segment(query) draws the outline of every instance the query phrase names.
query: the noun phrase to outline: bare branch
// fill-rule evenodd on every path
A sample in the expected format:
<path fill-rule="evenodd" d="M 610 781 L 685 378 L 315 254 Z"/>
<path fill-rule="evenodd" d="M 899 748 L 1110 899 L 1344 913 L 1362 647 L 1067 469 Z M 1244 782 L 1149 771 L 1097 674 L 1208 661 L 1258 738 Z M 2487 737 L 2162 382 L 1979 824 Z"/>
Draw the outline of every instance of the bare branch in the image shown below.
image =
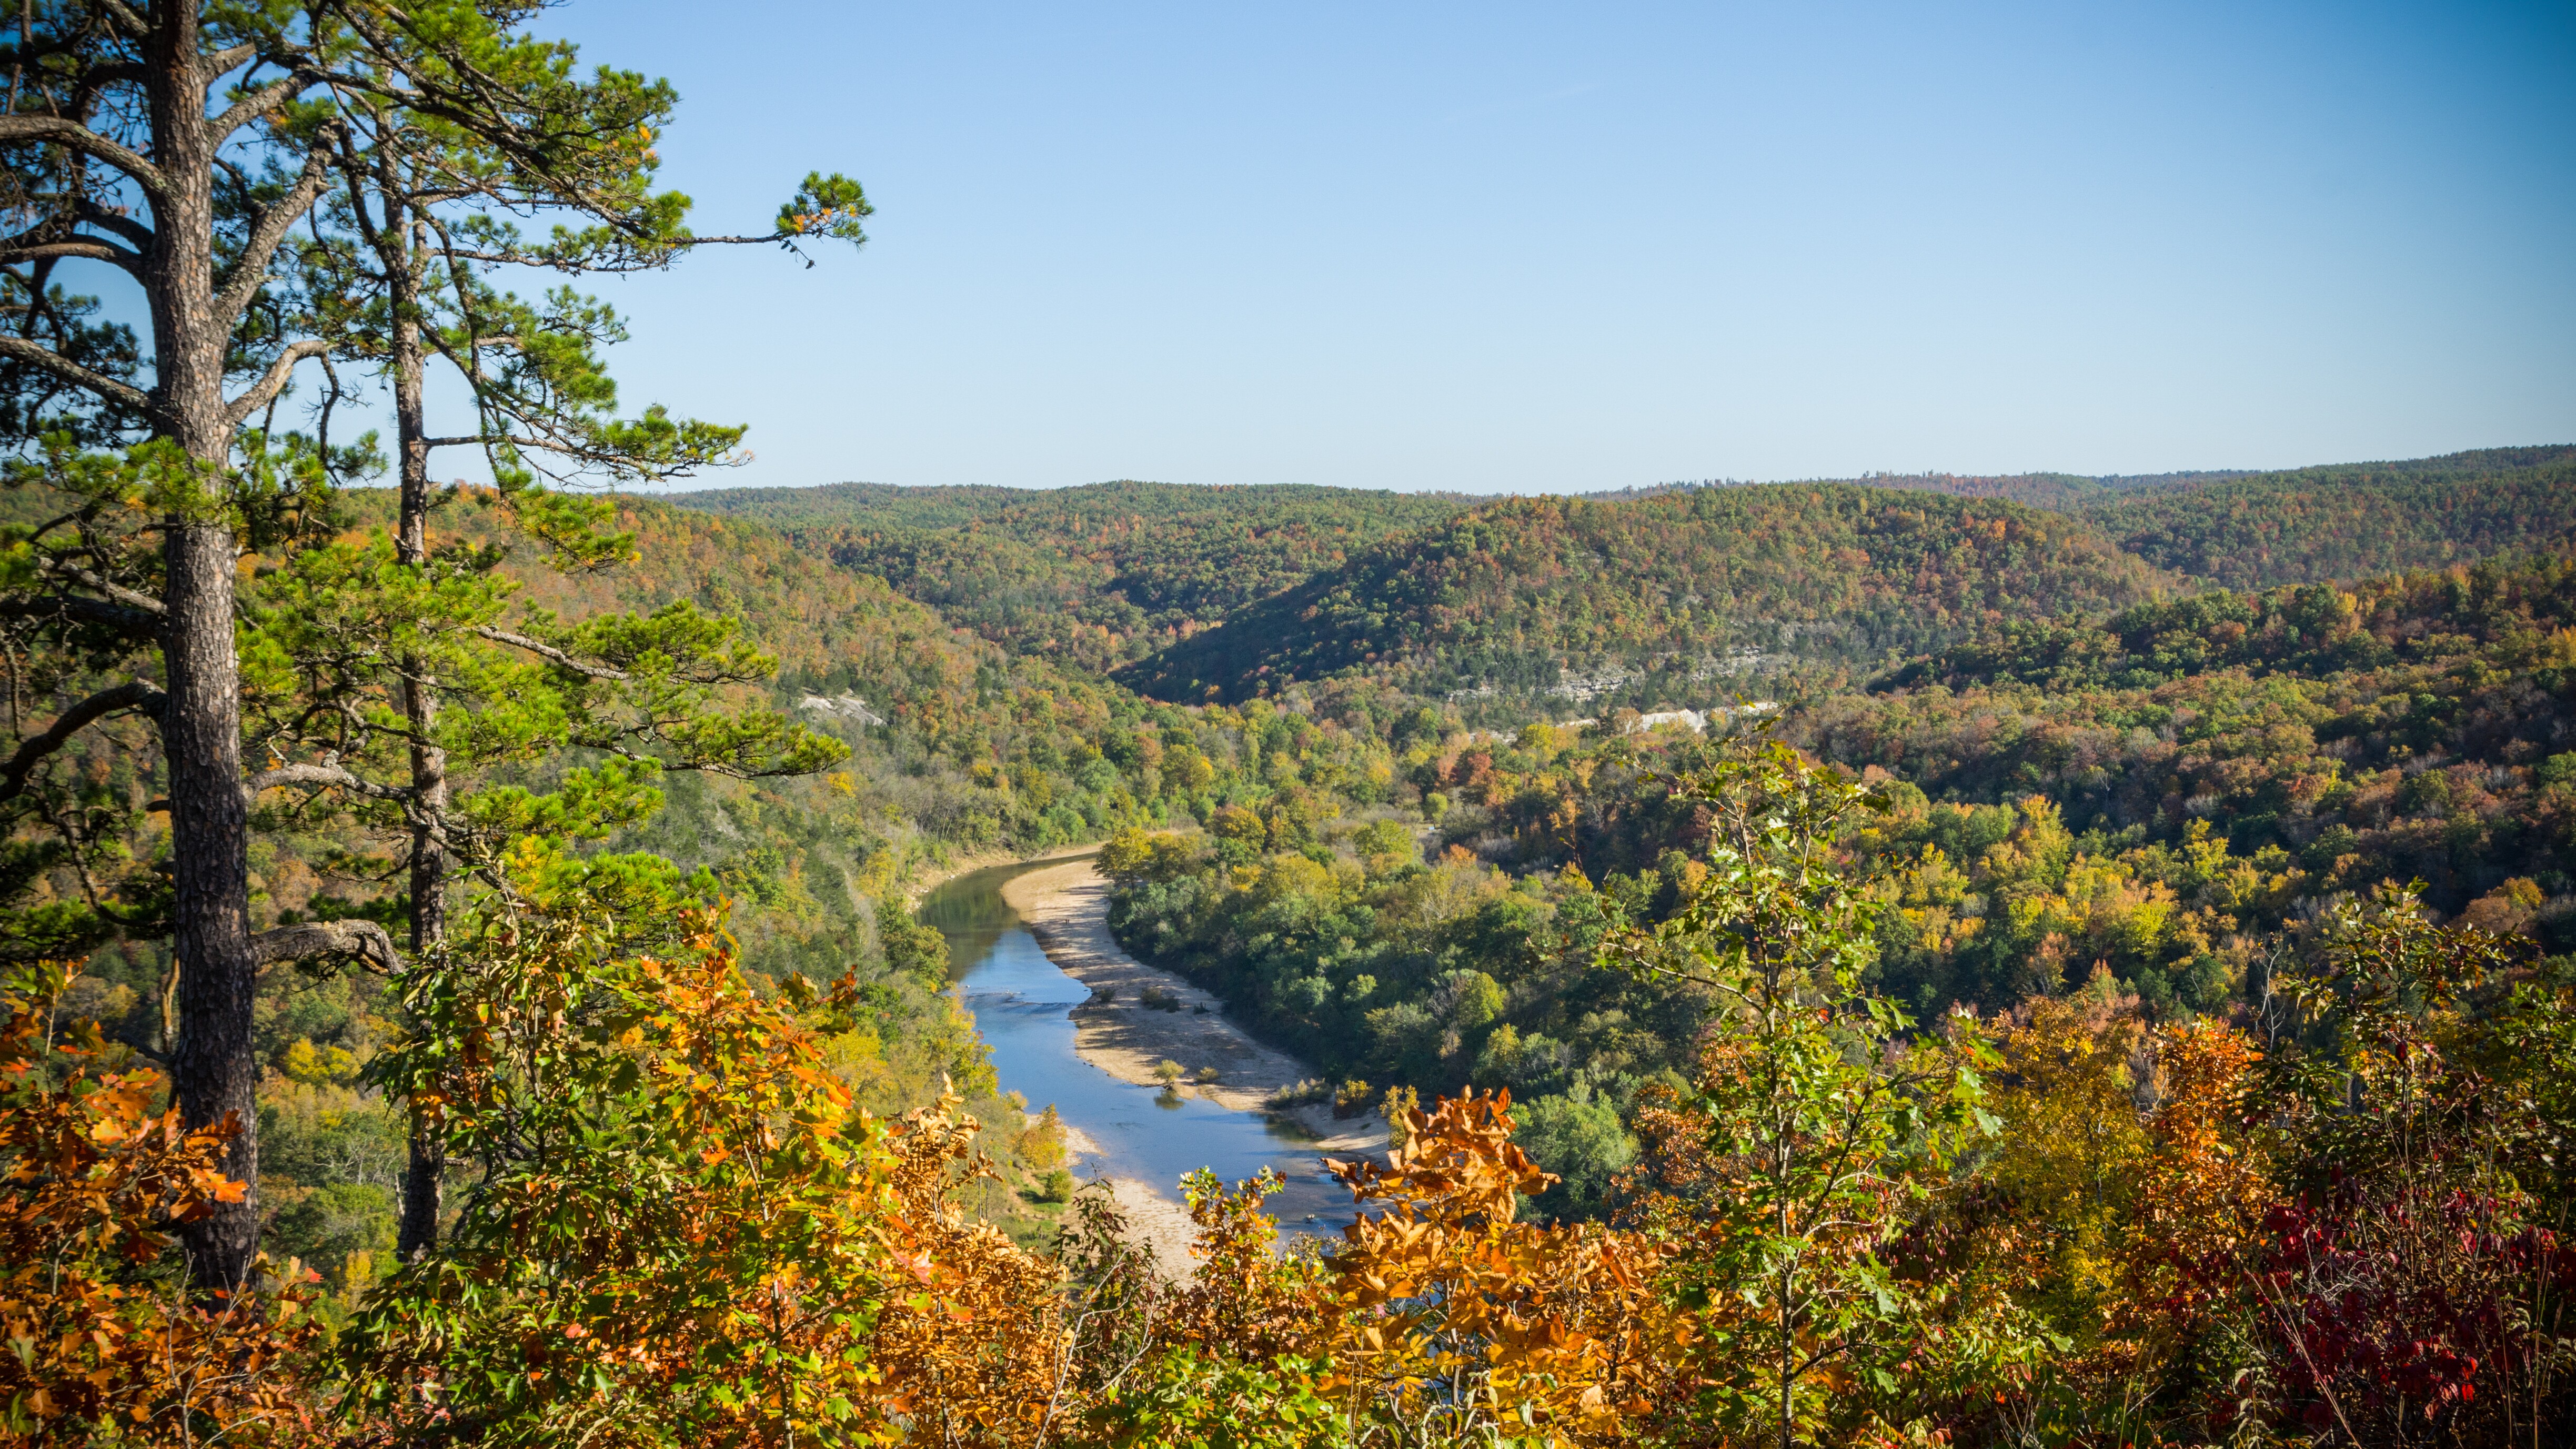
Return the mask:
<path fill-rule="evenodd" d="M 83 196 L 74 201 L 74 225 L 94 225 L 122 238 L 139 254 L 149 249 L 154 239 L 152 231 L 140 223 Z M 64 234 L 62 217 L 51 213 L 38 213 L 26 228 L 0 240 L 0 250 L 17 252 L 56 242 L 89 243 L 99 239 Z"/>
<path fill-rule="evenodd" d="M 16 599 L 0 599 L 0 616 L 23 618 L 67 617 L 82 622 L 118 629 L 143 641 L 157 637 L 159 622 L 157 611 L 147 612 L 100 600 L 71 596 L 55 595 Z"/>
<path fill-rule="evenodd" d="M 263 966 L 279 962 L 327 956 L 355 957 L 387 973 L 399 971 L 402 965 L 388 933 L 377 923 L 363 919 L 305 923 L 257 933 L 250 941 L 254 962 Z"/>
<path fill-rule="evenodd" d="M 585 260 L 547 253 L 539 249 L 513 248 L 497 251 L 471 247 L 450 247 L 456 258 L 488 265 L 540 266 L 573 273 L 625 274 L 669 269 L 675 258 L 670 255 L 649 254 Z M 791 247 L 800 234 L 780 232 L 765 235 L 692 236 L 669 239 L 666 244 L 675 251 L 700 246 L 757 245 L 777 244 Z"/>
<path fill-rule="evenodd" d="M 626 672 L 584 662 L 561 650 L 525 636 L 489 626 L 478 626 L 472 632 L 482 637 L 536 654 L 562 667 L 592 678 L 609 681 L 620 681 L 630 678 Z"/>
<path fill-rule="evenodd" d="M 284 388 L 296 364 L 303 360 L 326 353 L 331 345 L 323 339 L 306 338 L 291 343 L 283 350 L 258 383 L 226 407 L 227 426 L 235 426 L 265 405 Z"/>
<path fill-rule="evenodd" d="M 299 68 L 250 92 L 208 123 L 209 138 L 219 144 L 239 129 L 269 114 L 297 95 L 308 89 L 322 78 L 318 72 Z"/>
<path fill-rule="evenodd" d="M 0 116 L 0 145 L 29 142 L 58 144 L 90 156 L 124 173 L 155 200 L 166 200 L 171 190 L 168 178 L 154 163 L 136 151 L 67 118 L 40 115 Z"/>
<path fill-rule="evenodd" d="M 252 800 L 268 789 L 292 786 L 339 789 L 377 799 L 397 800 L 408 799 L 409 792 L 379 783 L 365 780 L 341 766 L 316 764 L 289 764 L 266 770 L 245 782 L 245 797 Z"/>
<path fill-rule="evenodd" d="M 141 709 L 157 714 L 166 697 L 154 686 L 138 680 L 103 690 L 71 706 L 44 731 L 25 740 L 5 763 L 0 763 L 0 802 L 12 800 L 24 792 L 28 778 L 37 764 L 67 743 L 74 734 L 106 715 L 128 709 Z"/>
<path fill-rule="evenodd" d="M 27 363 L 113 403 L 139 411 L 150 411 L 150 397 L 144 391 L 120 380 L 92 370 L 40 344 L 26 338 L 0 334 L 0 358 L 8 358 Z"/>
<path fill-rule="evenodd" d="M 57 557 L 44 557 L 37 560 L 40 571 L 59 580 L 78 584 L 104 594 L 127 609 L 156 619 L 166 614 L 165 604 L 151 596 L 115 583 L 92 571 Z"/>
<path fill-rule="evenodd" d="M 119 24 L 138 37 L 148 34 L 151 27 L 146 17 L 121 0 L 98 0 L 100 8 L 106 12 Z"/>
<path fill-rule="evenodd" d="M 207 53 L 199 59 L 205 76 L 216 79 L 251 60 L 258 52 L 257 42 L 245 41 L 224 49 Z"/>

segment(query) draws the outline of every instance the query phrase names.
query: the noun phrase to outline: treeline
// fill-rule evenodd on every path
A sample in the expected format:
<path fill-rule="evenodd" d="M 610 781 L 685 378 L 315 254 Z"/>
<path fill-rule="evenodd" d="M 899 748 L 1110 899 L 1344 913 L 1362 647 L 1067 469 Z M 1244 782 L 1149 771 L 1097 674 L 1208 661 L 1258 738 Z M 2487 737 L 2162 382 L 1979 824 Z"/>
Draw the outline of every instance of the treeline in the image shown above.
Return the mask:
<path fill-rule="evenodd" d="M 1493 501 L 1300 487 L 1197 489 L 1125 482 L 1052 492 L 847 485 L 689 494 L 686 505 L 778 523 L 808 551 L 878 577 L 1015 652 L 1073 662 L 1167 699 L 1234 698 L 1351 673 L 1428 697 L 1507 697 L 1523 717 L 1552 697 L 1609 704 L 1711 703 L 1731 680 L 1860 667 L 1956 643 L 1995 621 L 2059 618 L 2210 583 L 2241 589 L 2344 580 L 2564 546 L 2576 525 L 2576 450 L 2550 446 L 2267 473 L 2198 472 L 2145 477 L 1880 475 L 1845 482 L 1671 487 L 1581 498 Z M 2008 516 L 2008 541 L 1977 533 Z"/>

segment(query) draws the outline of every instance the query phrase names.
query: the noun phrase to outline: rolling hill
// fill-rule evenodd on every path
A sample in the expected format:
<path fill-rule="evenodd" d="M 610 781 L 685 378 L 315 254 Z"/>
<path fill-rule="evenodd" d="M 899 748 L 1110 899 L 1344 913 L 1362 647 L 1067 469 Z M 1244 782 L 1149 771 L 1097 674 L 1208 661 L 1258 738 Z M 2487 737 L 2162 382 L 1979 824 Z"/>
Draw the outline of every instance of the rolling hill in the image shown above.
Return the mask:
<path fill-rule="evenodd" d="M 857 572 L 877 575 L 954 622 L 1014 651 L 1103 670 L 1176 642 L 1383 539 L 1451 517 L 1472 504 L 1465 497 L 1301 486 L 1212 487 L 1116 482 L 1048 491 L 843 484 L 820 488 L 722 490 L 674 496 L 686 508 L 758 521 L 784 531 L 799 547 Z"/>
<path fill-rule="evenodd" d="M 2331 580 L 2349 581 L 2411 569 L 2442 567 L 2503 553 L 2545 551 L 2576 541 L 2576 445 L 2483 450 L 2410 461 L 2334 465 L 2216 479 L 2116 495 L 2084 503 L 2079 510 L 2125 549 L 2175 573 L 2241 590 Z"/>
<path fill-rule="evenodd" d="M 1293 680 L 1363 672 L 1418 693 L 1546 695 L 1572 703 L 1618 700 L 1641 689 L 1683 687 L 1714 695 L 1712 679 L 1808 663 L 1858 664 L 1938 647 L 1992 621 L 2106 610 L 2150 598 L 2177 581 L 2114 547 L 2087 523 L 2009 502 L 1827 484 L 1673 491 L 1620 502 L 1554 498 L 1505 500 L 1382 545 L 1123 670 L 1120 678 L 1158 698 L 1245 697 Z"/>
<path fill-rule="evenodd" d="M 2134 476 L 1879 474 L 1838 481 L 1865 487 L 2008 500 L 2090 519 L 2119 547 L 2186 578 L 2241 590 L 2322 581 L 2355 581 L 2410 569 L 2445 567 L 2503 553 L 2549 551 L 2576 537 L 2576 447 L 2562 445 L 2478 450 L 2423 459 L 2328 465 L 2276 471 L 2206 471 Z"/>
<path fill-rule="evenodd" d="M 1360 673 L 1415 693 L 1639 702 L 1713 693 L 1710 677 L 1805 664 L 1868 665 L 1948 646 L 1983 624 L 2118 607 L 2166 591 L 2346 580 L 2564 546 L 2576 537 L 2576 447 L 2554 445 L 2271 472 L 2205 471 L 2142 476 L 1881 474 L 1837 482 L 1677 484 L 1568 498 L 1491 500 L 1304 486 L 1202 487 L 1124 481 L 1057 490 L 879 485 L 723 490 L 675 496 L 677 508 L 770 526 L 806 555 L 870 576 L 1011 653 L 1117 677 L 1163 699 L 1241 698 L 1295 679 Z"/>

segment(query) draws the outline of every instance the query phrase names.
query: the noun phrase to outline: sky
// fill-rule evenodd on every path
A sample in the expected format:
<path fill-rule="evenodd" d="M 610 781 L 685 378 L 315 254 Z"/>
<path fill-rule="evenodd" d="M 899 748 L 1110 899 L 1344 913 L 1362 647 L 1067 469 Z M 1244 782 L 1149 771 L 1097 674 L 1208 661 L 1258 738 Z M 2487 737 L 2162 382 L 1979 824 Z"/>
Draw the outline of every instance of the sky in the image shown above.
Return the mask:
<path fill-rule="evenodd" d="M 864 249 L 702 251 L 669 272 L 599 284 L 635 331 L 614 357 L 628 400 L 749 426 L 753 462 L 702 482 L 1065 485 L 1117 478 L 1500 492 L 1585 491 L 1699 478 L 1782 479 L 1892 471 L 2121 473 L 2292 466 L 2576 440 L 2576 5 L 1130 5 L 576 1 L 543 16 L 591 61 L 668 76 L 683 102 L 659 149 L 701 232 L 762 230 L 808 169 L 857 176 L 877 209 Z"/>

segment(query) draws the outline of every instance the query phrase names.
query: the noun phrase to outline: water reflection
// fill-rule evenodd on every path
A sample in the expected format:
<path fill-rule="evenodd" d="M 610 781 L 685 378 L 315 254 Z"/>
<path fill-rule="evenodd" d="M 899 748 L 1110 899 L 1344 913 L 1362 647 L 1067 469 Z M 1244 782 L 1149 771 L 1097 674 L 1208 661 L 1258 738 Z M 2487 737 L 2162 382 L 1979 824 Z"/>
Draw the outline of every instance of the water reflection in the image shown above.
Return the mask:
<path fill-rule="evenodd" d="M 1189 1171 L 1208 1166 L 1230 1184 L 1270 1165 L 1288 1179 L 1289 1187 L 1269 1201 L 1285 1232 L 1335 1231 L 1353 1217 L 1349 1195 L 1322 1173 L 1307 1133 L 1257 1114 L 1233 1111 L 1196 1094 L 1125 1083 L 1079 1059 L 1070 1009 L 1089 998 L 1089 990 L 1054 966 L 999 893 L 1003 883 L 1046 862 L 993 867 L 956 878 L 929 894 L 919 916 L 949 938 L 951 975 L 992 1051 L 1000 1086 L 1024 1094 L 1033 1113 L 1051 1103 L 1102 1150 L 1099 1160 L 1082 1163 L 1085 1174 L 1138 1178 L 1177 1198 L 1176 1182 Z"/>

